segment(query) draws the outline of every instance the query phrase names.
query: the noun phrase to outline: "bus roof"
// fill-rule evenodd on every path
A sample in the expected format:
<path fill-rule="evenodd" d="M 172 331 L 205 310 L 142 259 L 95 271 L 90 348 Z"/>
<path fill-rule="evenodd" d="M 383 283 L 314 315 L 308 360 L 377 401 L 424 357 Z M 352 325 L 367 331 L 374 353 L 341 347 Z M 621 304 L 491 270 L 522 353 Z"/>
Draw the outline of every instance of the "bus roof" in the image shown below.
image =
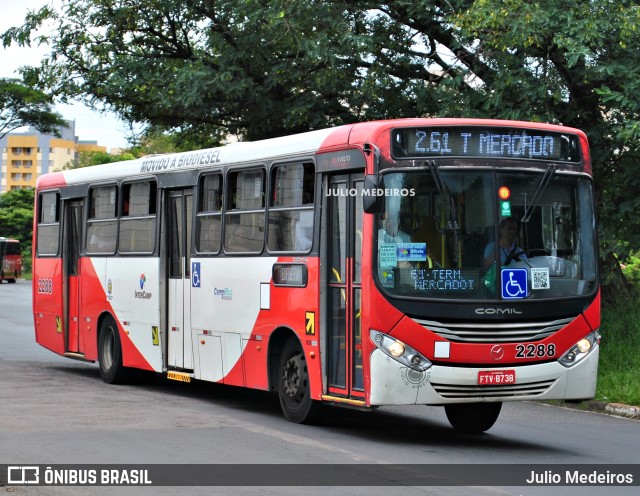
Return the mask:
<path fill-rule="evenodd" d="M 141 176 L 157 173 L 166 173 L 189 169 L 204 169 L 223 165 L 238 164 L 277 159 L 285 159 L 290 156 L 306 154 L 310 155 L 351 145 L 361 145 L 367 142 L 374 142 L 380 134 L 392 128 L 418 126 L 473 126 L 514 127 L 573 133 L 580 136 L 583 146 L 586 147 L 586 135 L 577 129 L 556 125 L 531 122 L 483 119 L 443 118 L 408 118 L 357 123 L 253 142 L 240 142 L 214 148 L 167 154 L 147 156 L 137 159 L 51 173 L 40 176 L 37 181 L 37 189 L 44 189 L 76 184 L 89 183 Z"/>

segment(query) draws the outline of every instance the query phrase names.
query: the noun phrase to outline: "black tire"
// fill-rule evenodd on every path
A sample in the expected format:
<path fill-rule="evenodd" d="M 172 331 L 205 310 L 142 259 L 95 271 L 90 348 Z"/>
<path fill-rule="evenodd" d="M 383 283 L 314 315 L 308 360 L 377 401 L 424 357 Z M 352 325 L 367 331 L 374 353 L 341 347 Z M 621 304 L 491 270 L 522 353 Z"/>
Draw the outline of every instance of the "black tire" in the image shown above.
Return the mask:
<path fill-rule="evenodd" d="M 101 377 L 104 382 L 110 384 L 119 384 L 127 382 L 129 378 L 129 370 L 122 366 L 122 352 L 118 329 L 116 324 L 112 317 L 108 316 L 101 323 L 98 341 L 98 355 Z"/>
<path fill-rule="evenodd" d="M 310 390 L 310 384 L 307 363 L 303 352 L 297 341 L 290 338 L 285 344 L 280 359 L 278 371 L 278 380 L 277 385 L 280 403 L 284 415 L 287 420 L 297 423 L 312 423 L 317 420 L 320 405 L 311 399 Z"/>
<path fill-rule="evenodd" d="M 450 423 L 456 430 L 468 434 L 479 434 L 488 430 L 494 425 L 497 420 L 501 410 L 502 402 L 496 402 L 494 403 L 481 403 L 455 404 L 445 405 L 445 412 Z"/>

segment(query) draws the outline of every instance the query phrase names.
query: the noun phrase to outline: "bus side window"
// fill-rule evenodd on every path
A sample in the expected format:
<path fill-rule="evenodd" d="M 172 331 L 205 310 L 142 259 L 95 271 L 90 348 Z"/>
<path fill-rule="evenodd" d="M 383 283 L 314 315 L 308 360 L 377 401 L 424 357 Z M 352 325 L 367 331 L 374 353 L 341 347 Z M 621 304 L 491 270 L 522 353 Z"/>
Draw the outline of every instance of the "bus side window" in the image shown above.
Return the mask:
<path fill-rule="evenodd" d="M 122 202 L 119 239 L 119 251 L 125 253 L 153 253 L 155 245 L 155 239 L 157 187 L 155 181 L 143 181 L 145 182 L 128 183 L 122 184 Z"/>
<path fill-rule="evenodd" d="M 225 216 L 225 251 L 229 252 L 250 253 L 261 253 L 264 244 L 265 170 L 261 168 L 229 173 L 227 185 L 228 191 L 228 207 Z"/>
<path fill-rule="evenodd" d="M 40 193 L 39 203 L 37 233 L 36 244 L 37 242 L 36 251 L 37 255 L 56 255 L 58 251 L 59 241 L 59 229 L 60 225 L 59 221 L 60 203 L 59 194 L 55 192 Z"/>
<path fill-rule="evenodd" d="M 117 187 L 113 185 L 110 186 L 98 187 L 90 189 L 89 198 L 90 205 L 89 210 L 89 216 L 87 223 L 86 252 L 89 254 L 114 254 L 116 246 L 117 225 L 116 208 Z"/>
<path fill-rule="evenodd" d="M 199 195 L 196 222 L 196 250 L 199 252 L 214 253 L 218 253 L 220 250 L 222 230 L 222 190 L 223 180 L 221 174 L 217 173 L 201 177 L 198 191 Z"/>
<path fill-rule="evenodd" d="M 315 169 L 312 163 L 296 163 L 273 167 L 271 175 L 271 202 L 269 208 L 268 235 L 268 248 L 270 252 L 286 251 L 307 252 L 311 249 L 313 240 L 314 198 L 314 187 Z"/>

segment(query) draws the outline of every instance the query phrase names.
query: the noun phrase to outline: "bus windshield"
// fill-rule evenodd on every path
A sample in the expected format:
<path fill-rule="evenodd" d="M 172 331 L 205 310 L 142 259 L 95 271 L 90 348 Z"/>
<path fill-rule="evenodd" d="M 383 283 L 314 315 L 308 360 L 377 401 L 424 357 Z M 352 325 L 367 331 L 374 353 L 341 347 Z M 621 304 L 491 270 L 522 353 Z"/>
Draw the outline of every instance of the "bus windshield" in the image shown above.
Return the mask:
<path fill-rule="evenodd" d="M 595 231 L 591 182 L 587 177 L 573 174 L 564 174 L 551 167 L 544 171 L 500 171 L 441 168 L 431 165 L 430 169 L 407 172 L 390 172 L 384 175 L 385 201 L 383 212 L 378 215 L 376 235 L 377 284 L 391 296 L 437 299 L 494 300 L 515 300 L 571 297 L 592 294 L 596 287 Z"/>

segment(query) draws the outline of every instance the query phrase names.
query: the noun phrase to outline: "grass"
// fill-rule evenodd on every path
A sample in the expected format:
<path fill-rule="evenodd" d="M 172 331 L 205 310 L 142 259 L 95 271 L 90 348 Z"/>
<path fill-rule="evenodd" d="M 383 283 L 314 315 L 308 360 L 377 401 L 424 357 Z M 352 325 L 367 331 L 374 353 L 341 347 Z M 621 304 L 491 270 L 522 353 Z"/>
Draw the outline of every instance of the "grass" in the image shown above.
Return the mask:
<path fill-rule="evenodd" d="M 640 293 L 634 297 L 616 303 L 602 309 L 600 361 L 596 394 L 596 399 L 611 402 L 632 405 L 640 405 Z"/>

